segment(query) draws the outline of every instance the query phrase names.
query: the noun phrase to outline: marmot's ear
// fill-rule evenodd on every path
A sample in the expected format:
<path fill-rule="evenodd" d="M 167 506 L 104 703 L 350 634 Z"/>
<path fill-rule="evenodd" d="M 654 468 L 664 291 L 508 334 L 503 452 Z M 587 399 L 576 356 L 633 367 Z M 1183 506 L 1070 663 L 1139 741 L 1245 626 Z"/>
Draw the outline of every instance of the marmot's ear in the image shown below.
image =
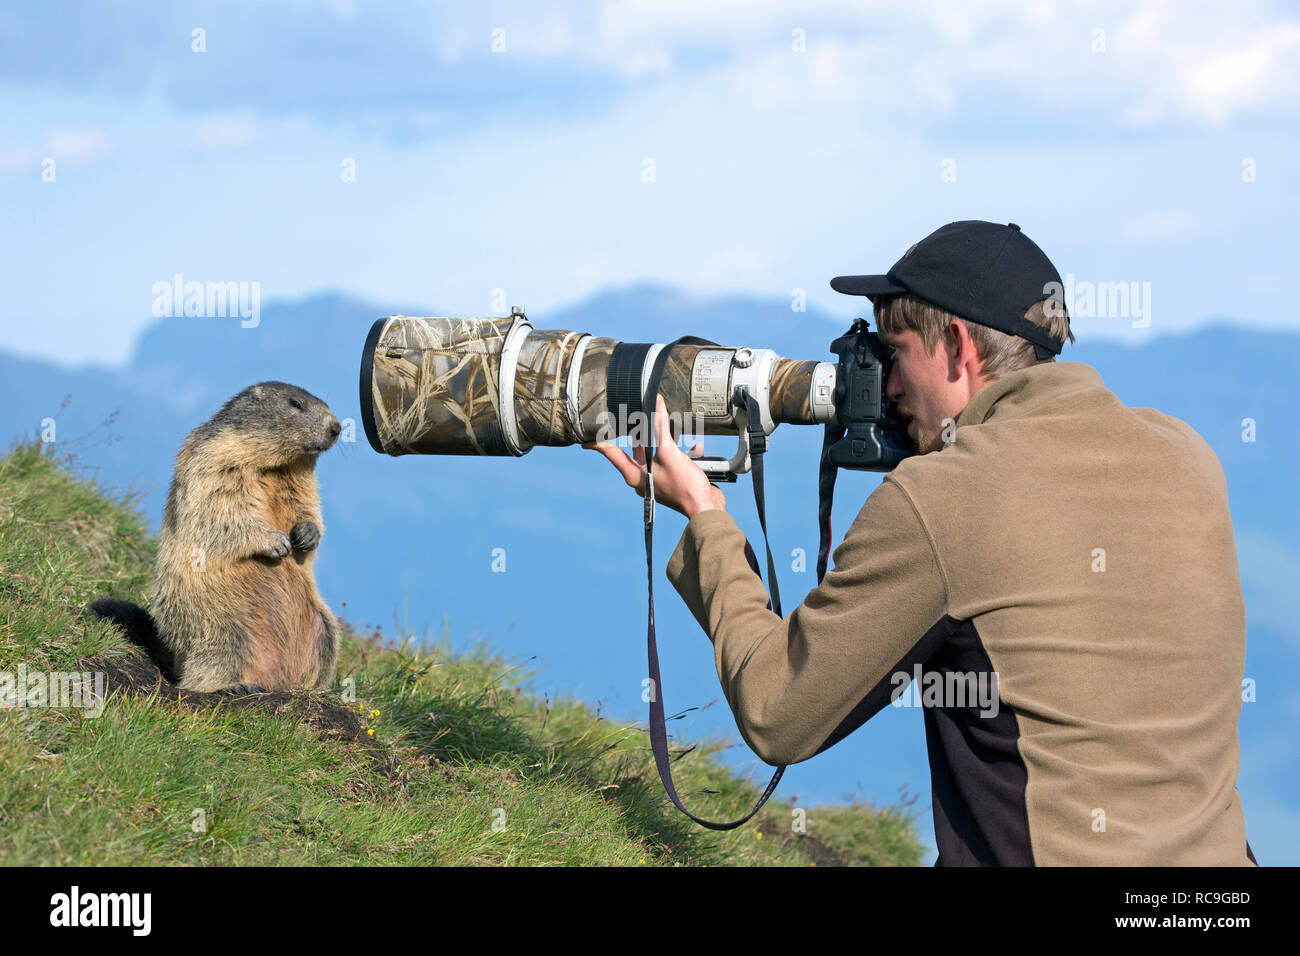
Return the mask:
<path fill-rule="evenodd" d="M 252 387 L 250 391 L 250 395 L 254 400 L 259 401 L 264 398 L 264 390 L 260 384 Z"/>

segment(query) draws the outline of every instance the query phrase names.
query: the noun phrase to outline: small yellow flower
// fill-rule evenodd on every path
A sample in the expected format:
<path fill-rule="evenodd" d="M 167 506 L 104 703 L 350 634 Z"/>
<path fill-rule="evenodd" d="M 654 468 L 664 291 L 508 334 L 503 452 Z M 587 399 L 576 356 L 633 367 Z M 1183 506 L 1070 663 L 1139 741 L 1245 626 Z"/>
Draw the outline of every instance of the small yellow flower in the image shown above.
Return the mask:
<path fill-rule="evenodd" d="M 756 829 L 755 834 L 755 838 L 761 840 L 762 838 L 762 832 Z"/>
<path fill-rule="evenodd" d="M 373 736 L 375 732 L 373 728 L 367 730 L 367 732 L 369 736 Z"/>
<path fill-rule="evenodd" d="M 374 718 L 380 716 L 380 710 L 372 710 L 369 717 Z"/>

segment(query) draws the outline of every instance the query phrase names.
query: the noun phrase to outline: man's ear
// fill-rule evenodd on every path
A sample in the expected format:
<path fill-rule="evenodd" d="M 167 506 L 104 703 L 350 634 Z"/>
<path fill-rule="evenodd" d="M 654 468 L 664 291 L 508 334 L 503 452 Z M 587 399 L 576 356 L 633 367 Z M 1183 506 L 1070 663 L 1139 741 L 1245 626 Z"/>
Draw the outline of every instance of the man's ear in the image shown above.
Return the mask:
<path fill-rule="evenodd" d="M 974 357 L 974 345 L 964 324 L 960 321 L 953 319 L 945 331 L 948 362 L 948 372 L 950 379 L 955 381 L 962 366 Z"/>

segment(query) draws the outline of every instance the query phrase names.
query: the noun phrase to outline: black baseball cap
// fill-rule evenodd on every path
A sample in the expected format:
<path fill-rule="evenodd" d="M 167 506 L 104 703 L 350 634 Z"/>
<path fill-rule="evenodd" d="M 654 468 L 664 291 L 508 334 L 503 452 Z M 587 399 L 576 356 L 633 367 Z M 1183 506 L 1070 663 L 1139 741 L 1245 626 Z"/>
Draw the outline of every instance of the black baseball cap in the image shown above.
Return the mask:
<path fill-rule="evenodd" d="M 884 275 L 842 276 L 831 279 L 831 288 L 840 293 L 866 296 L 874 302 L 877 297 L 911 293 L 964 319 L 1033 341 L 1038 359 L 1047 359 L 1060 353 L 1064 342 L 1052 338 L 1047 331 L 1023 318 L 1033 304 L 1063 290 L 1060 274 L 1040 248 L 1013 223 L 1003 225 L 977 220 L 965 220 L 946 224 L 912 246 Z"/>

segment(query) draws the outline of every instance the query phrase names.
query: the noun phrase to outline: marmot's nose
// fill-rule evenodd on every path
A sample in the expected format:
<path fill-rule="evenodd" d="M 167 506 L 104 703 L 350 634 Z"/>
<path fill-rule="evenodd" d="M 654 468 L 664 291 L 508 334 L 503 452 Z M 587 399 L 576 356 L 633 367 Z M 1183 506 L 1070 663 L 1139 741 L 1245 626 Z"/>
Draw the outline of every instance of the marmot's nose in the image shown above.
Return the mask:
<path fill-rule="evenodd" d="M 337 419 L 333 419 L 328 429 L 331 439 L 336 439 L 340 433 L 341 427 Z"/>

